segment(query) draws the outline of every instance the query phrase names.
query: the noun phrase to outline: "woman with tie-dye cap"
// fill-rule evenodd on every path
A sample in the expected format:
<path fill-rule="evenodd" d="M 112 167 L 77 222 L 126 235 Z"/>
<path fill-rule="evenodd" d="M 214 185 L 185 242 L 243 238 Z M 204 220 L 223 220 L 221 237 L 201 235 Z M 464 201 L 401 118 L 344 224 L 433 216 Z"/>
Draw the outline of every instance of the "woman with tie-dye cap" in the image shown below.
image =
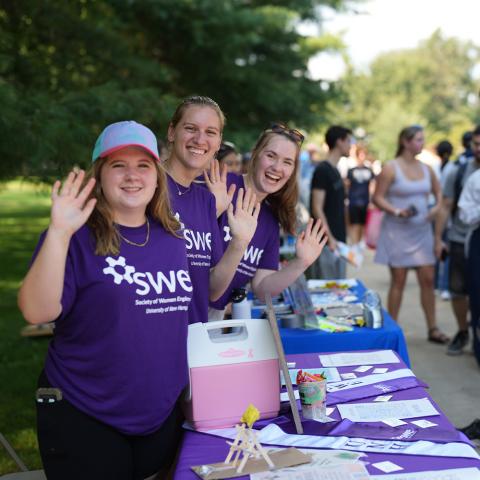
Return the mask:
<path fill-rule="evenodd" d="M 93 164 L 88 174 L 73 170 L 62 184 L 58 181 L 53 186 L 50 225 L 40 239 L 32 263 L 19 292 L 18 305 L 28 322 L 38 324 L 55 320 L 55 331 L 38 384 L 36 399 L 38 440 L 45 471 L 49 480 L 99 479 L 142 479 L 170 466 L 180 439 L 182 417 L 178 404 L 179 396 L 188 382 L 186 343 L 188 322 L 187 313 L 193 289 L 188 270 L 185 244 L 179 223 L 171 213 L 165 173 L 160 166 L 156 138 L 148 128 L 130 120 L 109 125 L 98 138 L 92 157 Z"/>

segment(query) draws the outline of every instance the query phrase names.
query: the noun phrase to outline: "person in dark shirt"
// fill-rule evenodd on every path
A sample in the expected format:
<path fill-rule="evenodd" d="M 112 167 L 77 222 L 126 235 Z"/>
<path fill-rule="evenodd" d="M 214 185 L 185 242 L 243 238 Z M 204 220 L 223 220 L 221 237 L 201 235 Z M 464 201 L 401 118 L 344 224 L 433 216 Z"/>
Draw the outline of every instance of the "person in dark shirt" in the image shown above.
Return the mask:
<path fill-rule="evenodd" d="M 312 266 L 310 273 L 313 278 L 335 279 L 344 278 L 346 273 L 345 261 L 336 254 L 338 240 L 346 243 L 345 205 L 345 191 L 343 181 L 337 168 L 340 158 L 349 154 L 352 130 L 341 126 L 330 126 L 325 137 L 329 152 L 326 160 L 321 162 L 317 167 L 312 178 L 310 206 L 311 214 L 315 219 L 320 218 L 326 229 L 329 238 L 328 243 L 329 248 L 325 248 L 319 258 Z"/>
<path fill-rule="evenodd" d="M 374 175 L 371 169 L 365 165 L 366 155 L 365 149 L 357 148 L 357 166 L 350 169 L 347 174 L 348 201 L 348 205 L 350 229 L 350 237 L 353 244 L 356 245 L 360 244 L 363 238 L 364 229 L 366 222 L 367 211 L 370 200 L 370 191 L 371 183 L 374 178 Z"/>
<path fill-rule="evenodd" d="M 464 147 L 464 151 L 457 158 L 456 162 L 462 164 L 467 163 L 470 159 L 474 157 L 473 148 L 472 150 L 473 131 L 466 131 L 462 136 L 462 146 Z"/>

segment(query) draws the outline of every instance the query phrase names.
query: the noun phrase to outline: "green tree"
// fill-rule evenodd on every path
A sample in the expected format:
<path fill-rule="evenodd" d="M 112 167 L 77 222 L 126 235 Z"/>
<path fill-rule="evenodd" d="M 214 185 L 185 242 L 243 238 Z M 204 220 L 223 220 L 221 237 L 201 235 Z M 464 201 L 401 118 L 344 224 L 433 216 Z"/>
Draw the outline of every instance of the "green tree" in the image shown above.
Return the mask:
<path fill-rule="evenodd" d="M 87 164 L 93 139 L 105 124 L 121 119 L 134 118 L 151 126 L 160 138 L 164 137 L 168 120 L 179 98 L 195 93 L 212 96 L 222 105 L 228 119 L 226 135 L 245 148 L 250 146 L 260 129 L 273 120 L 284 120 L 306 129 L 323 120 L 327 95 L 332 95 L 309 77 L 307 68 L 308 58 L 325 48 L 339 48 L 338 38 L 311 39 L 301 37 L 296 28 L 301 20 L 319 21 L 322 4 L 338 9 L 346 7 L 355 0 L 283 0 L 279 2 L 255 0 L 76 0 L 70 1 L 0 0 L 0 100 L 2 104 L 0 143 L 0 179 L 18 174 L 57 175 L 74 163 Z"/>
<path fill-rule="evenodd" d="M 477 97 L 478 83 L 473 74 L 479 58 L 479 48 L 470 42 L 464 42 L 454 38 L 447 38 L 439 31 L 435 31 L 430 38 L 420 43 L 417 48 L 386 53 L 379 56 L 373 61 L 368 72 L 359 73 L 351 69 L 341 83 L 345 96 L 341 115 L 345 122 L 351 125 L 365 129 L 370 138 L 370 145 L 381 160 L 391 159 L 395 152 L 397 135 L 400 129 L 409 124 L 416 123 L 425 125 L 428 143 L 433 144 L 445 137 L 456 143 L 460 137 L 459 132 L 471 127 L 476 120 L 478 101 Z"/>
<path fill-rule="evenodd" d="M 16 2 L 3 1 L 0 5 L 0 99 L 4 100 L 2 112 L 2 123 L 9 127 L 2 132 L 6 141 L 1 143 L 0 177 L 22 174 L 55 175 L 76 162 L 87 163 L 93 140 L 103 125 L 120 118 L 135 118 L 156 127 L 167 118 L 157 114 L 166 110 L 165 105 L 172 95 L 159 95 L 158 91 L 167 90 L 169 75 L 168 70 L 137 51 L 136 47 L 127 34 L 127 26 L 122 24 L 113 7 L 104 2 L 84 1 L 69 2 L 51 1 L 40 2 L 24 0 Z"/>

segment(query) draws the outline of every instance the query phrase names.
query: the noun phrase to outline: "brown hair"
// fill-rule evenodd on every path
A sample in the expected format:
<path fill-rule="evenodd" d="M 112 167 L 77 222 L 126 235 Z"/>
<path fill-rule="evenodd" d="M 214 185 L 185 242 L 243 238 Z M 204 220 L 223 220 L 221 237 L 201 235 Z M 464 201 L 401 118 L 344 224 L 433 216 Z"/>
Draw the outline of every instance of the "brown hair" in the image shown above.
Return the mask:
<path fill-rule="evenodd" d="M 209 97 L 203 96 L 189 96 L 182 101 L 177 107 L 170 121 L 170 126 L 174 128 L 176 127 L 182 118 L 186 110 L 191 106 L 206 106 L 214 109 L 218 116 L 220 121 L 221 129 L 222 131 L 224 127 L 226 122 L 225 116 L 219 105 L 214 100 Z"/>
<path fill-rule="evenodd" d="M 254 178 L 254 174 L 258 166 L 260 155 L 274 136 L 279 135 L 288 139 L 296 146 L 296 150 L 294 170 L 291 176 L 283 187 L 277 192 L 268 195 L 266 199 L 284 231 L 291 234 L 295 234 L 296 222 L 296 217 L 295 208 L 297 204 L 299 195 L 298 188 L 297 175 L 299 166 L 300 144 L 291 138 L 287 131 L 283 132 L 273 132 L 268 129 L 261 134 L 252 151 L 251 158 L 248 165 L 247 175 L 250 179 Z"/>
<path fill-rule="evenodd" d="M 403 142 L 412 140 L 416 134 L 423 131 L 423 127 L 419 125 L 414 125 L 407 127 L 403 128 L 399 134 L 396 154 L 395 156 L 397 157 L 402 154 L 404 149 Z"/>
<path fill-rule="evenodd" d="M 89 198 L 96 198 L 97 202 L 94 209 L 87 222 L 93 233 L 95 240 L 95 253 L 98 255 L 118 255 L 120 250 L 120 239 L 118 231 L 113 219 L 113 213 L 106 199 L 103 194 L 100 178 L 102 169 L 106 162 L 108 157 L 97 159 L 87 173 L 84 182 L 85 183 L 92 177 L 96 179 L 96 184 Z M 163 169 L 157 161 L 152 157 L 157 174 L 157 187 L 153 196 L 146 208 L 146 212 L 150 218 L 159 223 L 165 228 L 165 230 L 175 236 L 179 237 L 180 222 L 172 215 L 168 193 L 166 175 Z"/>

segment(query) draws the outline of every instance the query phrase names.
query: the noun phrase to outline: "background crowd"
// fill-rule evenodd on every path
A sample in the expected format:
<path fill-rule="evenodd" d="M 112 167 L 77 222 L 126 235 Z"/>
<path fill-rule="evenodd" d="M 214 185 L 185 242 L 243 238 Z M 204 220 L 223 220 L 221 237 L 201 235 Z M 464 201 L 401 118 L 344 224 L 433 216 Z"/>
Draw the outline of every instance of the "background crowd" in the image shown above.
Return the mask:
<path fill-rule="evenodd" d="M 387 300 L 387 309 L 394 319 L 398 318 L 408 271 L 414 269 L 419 283 L 420 301 L 425 316 L 428 340 L 434 343 L 447 344 L 446 354 L 458 355 L 463 352 L 471 337 L 468 325 L 472 325 L 473 345 L 478 359 L 478 315 L 475 304 L 475 283 L 474 279 L 476 247 L 470 248 L 470 243 L 476 240 L 474 233 L 478 227 L 478 216 L 465 217 L 467 211 L 480 212 L 480 207 L 470 200 L 464 208 L 459 200 L 467 180 L 480 166 L 480 127 L 465 132 L 461 137 L 462 150 L 455 155 L 452 143 L 446 138 L 427 150 L 424 130 L 419 124 L 404 128 L 399 134 L 396 152 L 391 161 L 381 163 L 368 151 L 368 141 L 355 137 L 350 129 L 335 124 L 327 129 L 324 143 L 307 143 L 300 156 L 299 181 L 301 207 L 299 211 L 306 210 L 323 221 L 329 237 L 328 246 L 308 272 L 312 278 L 344 278 L 346 261 L 339 253 L 337 242 L 348 242 L 353 249 L 365 249 L 365 233 L 369 237 L 370 246 L 376 248 L 375 261 L 388 266 L 391 282 Z M 457 331 L 451 339 L 437 327 L 435 309 L 435 292 L 444 300 L 450 301 Z M 230 159 L 228 167 L 234 171 L 248 164 L 248 152 L 243 155 L 229 142 L 224 150 L 236 157 L 235 167 Z"/>

